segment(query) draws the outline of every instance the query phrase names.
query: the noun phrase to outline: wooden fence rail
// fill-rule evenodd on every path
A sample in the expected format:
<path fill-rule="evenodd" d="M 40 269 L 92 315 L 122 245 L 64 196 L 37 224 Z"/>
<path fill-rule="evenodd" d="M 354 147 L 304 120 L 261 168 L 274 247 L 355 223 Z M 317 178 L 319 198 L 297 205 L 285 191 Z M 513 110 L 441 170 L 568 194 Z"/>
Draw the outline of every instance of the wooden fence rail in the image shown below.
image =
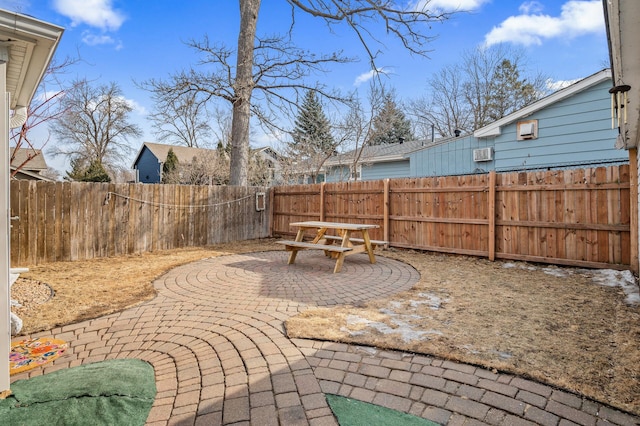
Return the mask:
<path fill-rule="evenodd" d="M 269 233 L 269 213 L 257 207 L 257 194 L 265 194 L 259 196 L 261 205 L 269 205 L 267 188 L 249 188 L 218 186 L 154 185 L 130 184 L 16 181 L 11 182 L 11 259 L 12 266 L 27 266 L 45 262 L 78 260 L 138 253 L 173 248 L 210 245 L 225 242 L 268 237 Z"/>
<path fill-rule="evenodd" d="M 277 235 L 293 234 L 288 223 L 304 220 L 318 220 L 373 223 L 381 226 L 371 238 L 389 240 L 391 246 L 487 257 L 601 268 L 629 269 L 632 257 L 637 256 L 631 243 L 630 177 L 628 165 L 599 168 L 476 175 L 385 180 L 276 187 L 272 193 L 272 234 Z"/>

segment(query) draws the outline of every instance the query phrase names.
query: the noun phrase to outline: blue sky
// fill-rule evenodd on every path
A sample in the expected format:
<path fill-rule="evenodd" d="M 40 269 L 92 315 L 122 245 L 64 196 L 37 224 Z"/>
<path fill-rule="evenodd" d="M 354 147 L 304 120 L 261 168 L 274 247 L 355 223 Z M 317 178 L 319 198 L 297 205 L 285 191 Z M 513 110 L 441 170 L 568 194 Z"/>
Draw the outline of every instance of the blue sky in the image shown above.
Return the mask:
<path fill-rule="evenodd" d="M 115 81 L 121 86 L 124 96 L 136 107 L 132 117 L 144 129 L 144 137 L 132 144 L 136 153 L 143 141 L 156 140 L 145 117 L 153 107 L 149 93 L 136 87 L 135 83 L 152 78 L 166 78 L 172 73 L 196 63 L 198 56 L 184 41 L 199 40 L 206 34 L 212 40 L 233 47 L 237 39 L 239 12 L 238 2 L 233 0 L 186 0 L 181 2 L 166 0 L 0 0 L 0 8 L 20 12 L 66 28 L 56 55 L 81 56 L 82 60 L 70 70 L 69 78 L 83 78 L 104 83 Z M 429 47 L 429 58 L 416 57 L 403 50 L 396 40 L 377 33 L 386 50 L 377 59 L 377 66 L 388 74 L 387 85 L 393 87 L 401 100 L 410 100 L 425 92 L 428 78 L 444 66 L 459 61 L 463 52 L 481 45 L 501 43 L 524 49 L 530 70 L 543 72 L 551 78 L 550 84 L 583 78 L 608 66 L 608 55 L 601 0 L 544 0 L 519 2 L 512 0 L 430 0 L 430 7 L 446 11 L 466 10 L 441 23 L 434 23 L 426 33 L 436 38 Z M 293 41 L 301 47 L 314 51 L 328 53 L 341 48 L 347 56 L 360 56 L 360 62 L 334 67 L 329 74 L 318 75 L 316 79 L 330 86 L 348 91 L 360 88 L 365 92 L 370 69 L 363 49 L 354 36 L 343 28 L 336 27 L 331 34 L 323 22 L 297 14 Z M 285 0 L 263 0 L 258 22 L 258 33 L 264 35 L 287 32 L 290 24 L 291 12 Z M 269 144 L 269 136 L 257 134 L 252 141 L 254 146 Z M 47 159 L 55 169 L 65 167 Z"/>

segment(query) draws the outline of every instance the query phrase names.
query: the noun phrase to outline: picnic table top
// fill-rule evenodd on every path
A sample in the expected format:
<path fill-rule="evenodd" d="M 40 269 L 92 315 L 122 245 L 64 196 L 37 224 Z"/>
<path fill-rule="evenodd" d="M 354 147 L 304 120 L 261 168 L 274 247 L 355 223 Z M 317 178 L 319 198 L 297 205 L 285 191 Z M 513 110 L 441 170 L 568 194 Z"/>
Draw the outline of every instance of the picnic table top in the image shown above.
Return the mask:
<path fill-rule="evenodd" d="M 290 226 L 294 226 L 302 228 L 326 228 L 348 230 L 357 230 L 372 229 L 379 228 L 379 225 L 369 224 L 363 224 L 345 223 L 335 222 L 313 221 L 304 221 L 302 222 L 294 222 L 290 223 Z"/>

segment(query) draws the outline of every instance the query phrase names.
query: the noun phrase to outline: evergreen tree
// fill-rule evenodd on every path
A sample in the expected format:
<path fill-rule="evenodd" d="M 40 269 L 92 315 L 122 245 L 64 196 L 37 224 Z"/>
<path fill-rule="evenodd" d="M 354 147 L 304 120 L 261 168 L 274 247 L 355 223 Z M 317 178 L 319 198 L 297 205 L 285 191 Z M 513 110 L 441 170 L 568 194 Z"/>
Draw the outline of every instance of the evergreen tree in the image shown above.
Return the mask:
<path fill-rule="evenodd" d="M 311 158 L 319 155 L 323 156 L 330 155 L 335 149 L 335 142 L 331 132 L 330 123 L 323 111 L 322 106 L 318 99 L 316 92 L 308 90 L 300 107 L 298 116 L 295 122 L 295 128 L 292 134 L 293 140 L 293 144 L 292 148 L 296 155 L 302 158 Z"/>
<path fill-rule="evenodd" d="M 92 161 L 88 168 L 86 176 L 84 181 L 89 182 L 111 182 L 111 179 L 107 173 L 101 161 L 96 159 Z"/>
<path fill-rule="evenodd" d="M 490 121 L 494 121 L 514 112 L 533 102 L 537 99 L 536 91 L 533 85 L 527 82 L 526 79 L 520 79 L 520 69 L 508 59 L 504 59 L 495 69 L 489 85 L 490 89 L 488 92 L 490 96 L 487 102 L 488 113 Z"/>
<path fill-rule="evenodd" d="M 72 170 L 67 173 L 68 178 L 74 181 L 85 182 L 111 182 L 111 179 L 99 159 L 94 159 L 87 167 L 85 162 L 80 159 L 76 159 L 71 162 Z"/>
<path fill-rule="evenodd" d="M 405 116 L 403 112 L 397 105 L 392 94 L 385 95 L 382 107 L 377 115 L 373 118 L 373 128 L 372 135 L 367 143 L 374 145 L 398 143 L 402 140 L 411 140 L 413 136 L 411 128 L 411 123 Z"/>
<path fill-rule="evenodd" d="M 167 157 L 163 165 L 163 177 L 162 179 L 163 183 L 167 183 L 168 177 L 172 178 L 173 174 L 177 168 L 179 162 L 177 157 L 172 148 L 170 148 L 168 152 Z"/>

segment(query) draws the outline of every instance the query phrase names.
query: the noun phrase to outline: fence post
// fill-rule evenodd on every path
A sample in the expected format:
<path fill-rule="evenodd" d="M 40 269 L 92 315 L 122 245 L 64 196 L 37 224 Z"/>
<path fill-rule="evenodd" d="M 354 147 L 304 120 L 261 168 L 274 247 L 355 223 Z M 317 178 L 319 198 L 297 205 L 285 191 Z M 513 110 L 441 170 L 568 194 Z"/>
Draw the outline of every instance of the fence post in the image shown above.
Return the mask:
<path fill-rule="evenodd" d="M 384 182 L 383 209 L 383 240 L 389 242 L 390 231 L 389 228 L 389 207 L 390 209 L 389 200 L 389 186 L 390 180 L 385 178 Z"/>
<path fill-rule="evenodd" d="M 488 210 L 489 220 L 488 224 L 489 228 L 488 233 L 489 237 L 489 245 L 488 249 L 489 253 L 489 260 L 494 262 L 495 258 L 495 247 L 496 243 L 495 226 L 496 221 L 495 218 L 496 187 L 496 173 L 494 169 L 489 172 L 489 203 Z"/>
<path fill-rule="evenodd" d="M 275 194 L 276 192 L 275 187 L 271 187 L 268 192 L 268 200 L 264 200 L 268 210 L 268 236 L 273 237 L 274 220 L 275 212 Z"/>
<path fill-rule="evenodd" d="M 639 243 L 640 245 L 638 230 L 638 172 L 637 148 L 629 149 L 630 175 L 630 267 L 633 272 L 638 273 L 640 268 L 639 261 Z"/>
<path fill-rule="evenodd" d="M 325 186 L 326 182 L 322 182 L 321 184 L 320 191 L 320 221 L 324 221 L 325 219 Z"/>

